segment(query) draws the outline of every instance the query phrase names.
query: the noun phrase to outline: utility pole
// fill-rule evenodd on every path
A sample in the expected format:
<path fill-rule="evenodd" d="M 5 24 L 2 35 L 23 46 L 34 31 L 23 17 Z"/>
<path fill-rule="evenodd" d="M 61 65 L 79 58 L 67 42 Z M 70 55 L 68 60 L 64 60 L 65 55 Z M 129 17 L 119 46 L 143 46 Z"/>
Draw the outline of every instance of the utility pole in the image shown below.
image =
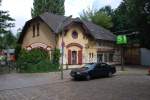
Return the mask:
<path fill-rule="evenodd" d="M 62 37 L 62 41 L 61 45 L 62 49 L 62 57 L 61 61 L 62 59 L 61 64 L 61 78 L 63 81 L 63 64 L 64 60 L 63 62 L 64 58 L 63 59 L 64 55 L 64 45 L 65 47 L 64 38 L 64 29 L 63 25 L 65 21 L 66 21 L 72 17 L 72 15 L 71 15 L 67 17 L 59 24 L 61 25 Z"/>
<path fill-rule="evenodd" d="M 121 47 L 121 70 L 124 71 L 124 48 L 122 44 Z"/>
<path fill-rule="evenodd" d="M 124 71 L 124 47 L 126 43 L 127 45 L 127 39 L 126 35 L 118 35 L 117 38 L 117 44 L 120 45 L 120 49 L 121 59 L 121 70 Z"/>

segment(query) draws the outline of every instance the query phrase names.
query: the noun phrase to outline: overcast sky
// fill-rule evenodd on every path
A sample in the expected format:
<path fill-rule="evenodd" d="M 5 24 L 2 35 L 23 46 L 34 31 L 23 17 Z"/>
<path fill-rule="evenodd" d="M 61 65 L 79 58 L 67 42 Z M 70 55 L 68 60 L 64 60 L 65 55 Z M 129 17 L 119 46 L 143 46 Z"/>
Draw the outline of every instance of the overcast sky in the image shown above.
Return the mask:
<path fill-rule="evenodd" d="M 16 32 L 18 28 L 22 28 L 23 27 L 25 22 L 30 19 L 31 19 L 31 9 L 33 6 L 33 0 L 2 0 L 2 4 L 0 8 L 1 9 L 9 11 L 10 16 L 16 20 L 15 22 L 15 26 L 16 27 L 12 28 L 13 33 L 17 33 Z M 106 5 L 110 5 L 112 8 L 116 8 L 120 3 L 123 0 L 65 0 L 65 14 L 66 16 L 73 15 L 73 17 L 78 17 L 81 12 L 82 12 L 84 8 L 85 9 L 89 8 L 98 9 Z"/>

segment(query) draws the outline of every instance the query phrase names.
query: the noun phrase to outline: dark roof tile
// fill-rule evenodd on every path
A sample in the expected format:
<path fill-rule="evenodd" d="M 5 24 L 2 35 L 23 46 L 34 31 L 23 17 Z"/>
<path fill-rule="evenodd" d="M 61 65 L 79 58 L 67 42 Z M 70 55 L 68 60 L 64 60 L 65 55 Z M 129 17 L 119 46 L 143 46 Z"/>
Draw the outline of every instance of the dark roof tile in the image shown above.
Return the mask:
<path fill-rule="evenodd" d="M 90 32 L 91 35 L 96 39 L 107 40 L 111 41 L 115 41 L 116 36 L 112 33 L 106 29 L 103 28 L 97 25 L 92 23 L 92 22 L 87 21 L 83 21 L 78 18 L 71 18 L 66 20 L 68 21 L 63 22 L 67 17 L 61 15 L 57 15 L 52 13 L 47 12 L 45 13 L 41 14 L 43 15 L 37 16 L 40 17 L 52 30 L 56 33 L 57 33 L 61 31 L 61 27 L 62 23 L 61 25 L 62 21 L 63 23 L 64 28 L 66 26 L 72 22 L 74 21 L 75 22 L 80 22 L 84 24 Z M 26 22 L 25 27 L 27 23 L 28 24 L 29 21 L 30 23 L 34 18 Z M 22 36 L 24 33 L 23 31 L 23 33 Z"/>

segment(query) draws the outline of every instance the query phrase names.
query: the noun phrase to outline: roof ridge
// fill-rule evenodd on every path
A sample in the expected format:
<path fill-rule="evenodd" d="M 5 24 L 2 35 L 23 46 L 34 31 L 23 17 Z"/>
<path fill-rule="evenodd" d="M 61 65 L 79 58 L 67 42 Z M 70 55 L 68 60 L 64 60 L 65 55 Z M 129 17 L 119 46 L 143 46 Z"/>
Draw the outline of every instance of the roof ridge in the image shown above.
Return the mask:
<path fill-rule="evenodd" d="M 90 33 L 95 39 L 99 39 L 106 40 L 115 41 L 115 35 L 113 33 L 106 29 L 100 26 L 95 24 L 90 21 L 88 21 L 82 20 L 78 17 L 74 18 L 68 18 L 70 19 L 66 21 L 68 22 L 64 22 L 63 25 L 64 26 L 70 24 L 68 23 L 75 21 L 73 22 L 78 22 L 78 21 L 82 23 L 86 26 L 89 31 L 89 35 Z M 44 23 L 46 23 L 53 32 L 58 33 L 59 29 L 57 29 L 61 26 L 58 24 L 62 23 L 63 19 L 64 21 L 66 17 L 67 19 L 67 16 L 55 14 L 50 12 L 46 12 L 42 14 L 38 16 L 37 15 L 37 19 L 38 17 L 44 21 Z M 32 18 L 31 20 L 27 21 L 25 25 L 27 26 L 27 24 L 31 22 L 31 21 L 36 18 L 35 16 L 35 18 Z"/>

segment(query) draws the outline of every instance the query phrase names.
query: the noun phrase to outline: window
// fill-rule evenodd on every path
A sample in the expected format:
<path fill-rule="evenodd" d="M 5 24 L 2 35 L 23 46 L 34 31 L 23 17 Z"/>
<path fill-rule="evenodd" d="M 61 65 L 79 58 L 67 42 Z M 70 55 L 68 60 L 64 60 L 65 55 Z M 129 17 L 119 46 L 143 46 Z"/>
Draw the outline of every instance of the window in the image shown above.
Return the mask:
<path fill-rule="evenodd" d="M 37 23 L 37 36 L 39 36 L 39 27 L 40 23 Z"/>
<path fill-rule="evenodd" d="M 101 67 L 104 67 L 108 65 L 104 63 L 101 63 Z"/>
<path fill-rule="evenodd" d="M 94 56 L 94 54 L 93 53 L 89 53 L 89 58 L 93 58 Z"/>
<path fill-rule="evenodd" d="M 89 58 L 91 58 L 91 53 L 89 53 Z"/>
<path fill-rule="evenodd" d="M 113 55 L 115 54 L 111 53 L 109 55 L 109 62 L 113 62 Z"/>
<path fill-rule="evenodd" d="M 106 53 L 104 53 L 104 62 L 107 62 L 108 60 L 108 54 Z"/>
<path fill-rule="evenodd" d="M 72 32 L 72 37 L 73 39 L 77 39 L 78 37 L 78 33 L 75 31 Z"/>
<path fill-rule="evenodd" d="M 33 25 L 32 29 L 33 27 L 33 37 L 35 37 L 35 25 Z"/>
<path fill-rule="evenodd" d="M 94 68 L 101 68 L 101 64 L 96 64 L 96 67 Z"/>

